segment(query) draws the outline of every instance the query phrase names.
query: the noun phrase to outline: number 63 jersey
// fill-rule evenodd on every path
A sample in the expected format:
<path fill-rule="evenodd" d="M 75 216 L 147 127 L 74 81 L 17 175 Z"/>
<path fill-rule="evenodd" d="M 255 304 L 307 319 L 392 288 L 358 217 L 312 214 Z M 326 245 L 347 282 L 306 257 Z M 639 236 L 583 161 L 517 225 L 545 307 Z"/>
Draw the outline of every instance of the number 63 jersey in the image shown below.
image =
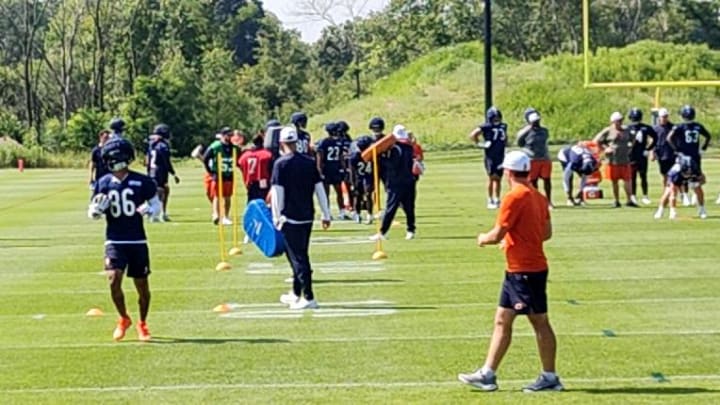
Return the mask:
<path fill-rule="evenodd" d="M 111 174 L 104 175 L 95 185 L 95 194 L 101 193 L 108 196 L 110 203 L 105 213 L 107 225 L 106 232 L 106 244 L 137 244 L 146 243 L 146 236 L 144 228 L 142 215 L 138 212 L 138 208 L 156 195 L 157 187 L 154 181 L 149 177 L 130 170 L 122 181 Z"/>

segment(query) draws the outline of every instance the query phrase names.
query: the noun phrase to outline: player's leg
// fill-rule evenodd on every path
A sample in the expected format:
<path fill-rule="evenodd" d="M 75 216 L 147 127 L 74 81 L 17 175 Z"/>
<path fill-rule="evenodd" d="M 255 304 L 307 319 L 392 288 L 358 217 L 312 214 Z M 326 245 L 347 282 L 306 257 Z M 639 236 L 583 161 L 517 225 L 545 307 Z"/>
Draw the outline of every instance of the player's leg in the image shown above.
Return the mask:
<path fill-rule="evenodd" d="M 646 205 L 650 204 L 650 200 L 648 194 L 649 188 L 647 176 L 648 166 L 648 162 L 647 158 L 641 160 L 638 169 L 638 173 L 640 177 L 641 183 L 641 187 L 643 194 L 642 203 Z"/>
<path fill-rule="evenodd" d="M 554 206 L 552 198 L 552 183 L 551 178 L 552 168 L 552 164 L 550 160 L 543 160 L 539 162 L 540 164 L 540 176 L 543 180 L 544 190 L 550 208 L 553 208 Z"/>
<path fill-rule="evenodd" d="M 406 216 L 407 227 L 406 228 L 407 232 L 406 237 L 407 240 L 414 239 L 416 231 L 416 226 L 415 207 L 417 188 L 417 182 L 413 182 L 412 184 L 407 186 L 409 188 L 403 194 L 401 203 Z"/>
<path fill-rule="evenodd" d="M 344 205 L 344 200 L 342 191 L 341 182 L 334 182 L 332 185 L 336 195 L 336 202 L 338 207 L 339 215 L 339 219 L 346 219 Z"/>
<path fill-rule="evenodd" d="M 149 286 L 148 277 L 151 273 L 150 269 L 149 250 L 147 244 L 133 244 L 126 246 L 129 258 L 127 272 L 127 276 L 132 278 L 138 295 L 139 319 L 137 326 L 138 336 L 141 341 L 148 341 L 151 337 L 146 322 L 149 310 L 151 297 Z"/>
<path fill-rule="evenodd" d="M 619 199 L 619 183 L 618 185 L 619 180 L 616 178 L 612 178 L 612 189 L 614 201 L 614 207 L 618 207 L 620 206 Z"/>
<path fill-rule="evenodd" d="M 231 225 L 232 223 L 230 219 L 230 212 L 232 205 L 232 196 L 234 192 L 232 185 L 233 185 L 232 181 L 227 181 L 223 183 L 224 216 L 223 220 L 225 225 Z"/>
<path fill-rule="evenodd" d="M 116 326 L 113 332 L 113 339 L 118 341 L 124 338 L 126 330 L 131 326 L 132 322 L 126 307 L 124 294 L 122 287 L 123 273 L 128 264 L 128 258 L 123 245 L 106 244 L 105 249 L 105 270 L 109 285 L 111 298 L 119 316 Z"/>
<path fill-rule="evenodd" d="M 695 195 L 697 199 L 698 210 L 698 214 L 701 219 L 707 219 L 707 214 L 705 208 L 705 202 L 704 191 L 702 185 L 706 182 L 703 174 L 696 182 L 692 184 Z"/>
<path fill-rule="evenodd" d="M 387 189 L 387 201 L 386 206 L 385 213 L 382 219 L 382 225 L 380 231 L 380 235 L 375 235 L 374 238 L 381 237 L 387 234 L 391 226 L 395 216 L 397 210 L 401 202 L 401 193 L 397 190 L 391 189 Z"/>
<path fill-rule="evenodd" d="M 635 197 L 637 192 L 637 178 L 639 173 L 638 162 L 635 161 L 630 164 L 631 170 L 631 176 L 630 180 L 631 184 L 631 194 L 634 198 Z"/>

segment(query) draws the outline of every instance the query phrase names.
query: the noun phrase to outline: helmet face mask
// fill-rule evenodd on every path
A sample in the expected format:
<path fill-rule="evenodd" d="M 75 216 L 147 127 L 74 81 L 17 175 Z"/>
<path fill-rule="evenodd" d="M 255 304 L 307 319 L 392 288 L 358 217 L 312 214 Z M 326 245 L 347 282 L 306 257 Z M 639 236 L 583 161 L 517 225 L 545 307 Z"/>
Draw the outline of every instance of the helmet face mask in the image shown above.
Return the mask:
<path fill-rule="evenodd" d="M 129 167 L 131 163 L 135 158 L 134 150 L 131 144 L 126 140 L 123 139 L 119 140 L 114 140 L 104 145 L 101 154 L 103 160 L 111 172 L 115 172 L 123 170 Z"/>
<path fill-rule="evenodd" d="M 695 114 L 696 116 L 695 110 L 692 106 L 688 105 L 684 105 L 681 109 L 680 113 L 681 117 L 687 121 L 690 121 L 695 119 Z"/>
<path fill-rule="evenodd" d="M 634 107 L 628 112 L 628 117 L 631 121 L 636 122 L 641 122 L 643 118 L 643 114 L 641 109 Z"/>
<path fill-rule="evenodd" d="M 494 106 L 492 106 L 487 110 L 486 115 L 487 122 L 495 124 L 501 122 L 502 120 L 502 114 L 500 110 Z"/>
<path fill-rule="evenodd" d="M 306 114 L 303 112 L 296 112 L 291 115 L 291 123 L 297 127 L 302 128 L 306 128 L 308 122 L 308 118 Z"/>
<path fill-rule="evenodd" d="M 370 120 L 368 128 L 376 133 L 382 132 L 385 128 L 385 123 L 383 119 L 379 117 L 375 117 Z"/>

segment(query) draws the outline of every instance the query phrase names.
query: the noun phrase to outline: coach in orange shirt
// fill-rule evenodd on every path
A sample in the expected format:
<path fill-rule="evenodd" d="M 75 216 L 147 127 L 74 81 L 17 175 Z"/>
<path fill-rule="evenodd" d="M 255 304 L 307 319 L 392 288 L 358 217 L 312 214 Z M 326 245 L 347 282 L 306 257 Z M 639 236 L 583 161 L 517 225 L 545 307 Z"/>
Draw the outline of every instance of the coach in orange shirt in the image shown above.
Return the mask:
<path fill-rule="evenodd" d="M 459 380 L 486 391 L 494 391 L 498 388 L 495 373 L 510 344 L 514 319 L 518 314 L 527 315 L 535 333 L 543 369 L 537 381 L 523 388 L 527 392 L 564 390 L 555 372 L 556 338 L 547 315 L 547 305 L 546 286 L 548 274 L 548 265 L 543 249 L 543 242 L 552 238 L 552 228 L 547 199 L 532 186 L 528 178 L 531 166 L 530 158 L 524 152 L 512 151 L 505 156 L 502 166 L 511 189 L 502 201 L 495 226 L 488 233 L 480 234 L 477 241 L 479 246 L 498 244 L 504 249 L 507 263 L 504 283 L 495 317 L 495 326 L 484 366 L 472 373 L 458 375 Z"/>

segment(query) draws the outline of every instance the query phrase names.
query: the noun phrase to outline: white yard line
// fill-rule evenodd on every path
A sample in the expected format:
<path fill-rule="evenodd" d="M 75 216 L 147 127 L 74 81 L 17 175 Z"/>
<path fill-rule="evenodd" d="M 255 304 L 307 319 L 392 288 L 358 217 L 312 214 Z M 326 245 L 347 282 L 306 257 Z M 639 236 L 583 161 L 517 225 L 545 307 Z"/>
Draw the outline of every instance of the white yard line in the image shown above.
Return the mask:
<path fill-rule="evenodd" d="M 123 385 L 102 387 L 59 387 L 4 389 L 0 389 L 0 393 L 7 394 L 42 394 L 65 393 L 101 393 L 161 391 L 159 392 L 198 390 L 257 390 L 302 389 L 311 390 L 322 389 L 328 390 L 341 389 L 364 389 L 368 388 L 379 389 L 428 388 L 457 387 L 462 390 L 463 384 L 449 376 L 448 381 L 425 381 L 365 382 L 301 383 L 259 383 L 189 384 L 158 385 L 136 386 Z M 615 377 L 581 378 L 563 377 L 563 382 L 573 384 L 596 384 L 639 383 L 658 384 L 650 375 L 641 377 Z M 679 381 L 718 380 L 720 375 L 716 374 L 709 374 L 705 375 L 689 375 L 665 376 L 670 382 Z M 504 387 L 529 383 L 531 379 L 510 379 L 499 381 Z M 679 385 L 670 385 L 666 382 L 664 386 L 676 387 Z M 520 387 L 513 387 L 507 390 L 515 391 Z"/>
<path fill-rule="evenodd" d="M 472 340 L 487 340 L 492 335 L 488 334 L 458 335 L 406 336 L 364 336 L 342 337 L 295 338 L 284 336 L 225 336 L 215 338 L 221 341 L 228 338 L 228 344 L 239 343 L 272 338 L 283 342 L 278 344 L 341 343 L 394 342 L 419 341 L 449 341 Z M 604 335 L 602 330 L 593 331 L 571 332 L 556 331 L 556 336 L 575 337 L 585 337 L 609 339 L 619 339 L 625 337 L 648 336 L 697 336 L 720 335 L 720 329 L 694 330 L 669 330 L 628 331 L 616 328 L 614 337 L 608 337 Z M 129 346 L 150 345 L 153 344 L 130 340 L 123 343 L 106 342 L 84 343 L 20 344 L 0 345 L 0 351 L 29 350 L 105 348 L 125 349 Z M 534 332 L 517 332 L 512 335 L 516 337 L 535 338 Z M 288 312 L 288 318 L 299 317 L 303 312 Z M 188 340 L 195 339 L 213 339 L 204 337 L 191 336 L 181 338 Z"/>

